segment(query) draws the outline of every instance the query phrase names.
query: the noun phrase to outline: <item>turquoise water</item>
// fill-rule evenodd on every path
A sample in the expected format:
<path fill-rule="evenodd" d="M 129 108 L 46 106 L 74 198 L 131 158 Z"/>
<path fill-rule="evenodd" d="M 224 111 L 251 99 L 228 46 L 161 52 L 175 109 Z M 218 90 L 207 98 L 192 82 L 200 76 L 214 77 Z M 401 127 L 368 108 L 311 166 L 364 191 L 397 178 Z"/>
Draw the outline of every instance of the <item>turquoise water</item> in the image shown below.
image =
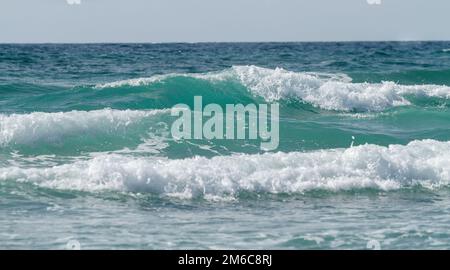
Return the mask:
<path fill-rule="evenodd" d="M 382 249 L 447 249 L 450 245 L 450 42 L 379 43 L 241 43 L 185 44 L 0 45 L 0 248 L 64 249 L 70 240 L 77 240 L 83 249 L 201 249 L 232 248 L 257 249 L 365 249 L 369 241 L 378 241 Z M 173 140 L 169 129 L 175 118 L 170 115 L 170 108 L 180 102 L 193 106 L 194 96 L 203 96 L 203 104 L 259 104 L 276 102 L 280 104 L 280 142 L 278 150 L 267 152 L 260 149 L 261 140 Z"/>

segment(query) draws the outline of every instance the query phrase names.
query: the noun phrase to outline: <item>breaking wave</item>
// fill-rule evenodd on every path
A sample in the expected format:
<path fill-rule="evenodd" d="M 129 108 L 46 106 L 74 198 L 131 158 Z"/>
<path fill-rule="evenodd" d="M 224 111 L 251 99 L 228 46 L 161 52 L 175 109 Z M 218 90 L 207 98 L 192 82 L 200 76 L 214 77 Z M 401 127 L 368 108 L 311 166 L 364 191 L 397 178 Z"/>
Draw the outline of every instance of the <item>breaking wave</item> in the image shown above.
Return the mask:
<path fill-rule="evenodd" d="M 450 99 L 450 87 L 443 85 L 403 85 L 393 82 L 371 83 L 353 83 L 351 78 L 344 74 L 333 74 L 289 71 L 281 68 L 271 69 L 254 66 L 235 66 L 224 71 L 199 74 L 179 74 L 157 75 L 153 77 L 132 79 L 96 85 L 97 89 L 114 88 L 129 86 L 142 86 L 164 81 L 175 78 L 191 78 L 209 81 L 224 81 L 237 82 L 243 85 L 254 95 L 262 97 L 268 102 L 286 99 L 297 99 L 325 110 L 350 111 L 382 111 L 393 107 L 411 105 L 412 101 L 408 100 L 408 96 L 428 98 L 435 98 Z"/>
<path fill-rule="evenodd" d="M 4 146 L 10 144 L 29 144 L 37 142 L 49 142 L 63 140 L 66 136 L 75 135 L 83 135 L 95 133 L 103 133 L 114 132 L 120 129 L 125 128 L 148 117 L 167 112 L 170 110 L 143 110 L 139 111 L 135 110 L 124 110 L 102 109 L 91 111 L 81 111 L 59 112 L 52 113 L 38 112 L 27 114 L 9 114 L 11 115 L 0 114 L 0 146 Z"/>
<path fill-rule="evenodd" d="M 33 183 L 43 187 L 94 192 L 103 191 L 118 191 L 140 193 L 149 193 L 166 196 L 174 196 L 184 198 L 193 198 L 200 197 L 208 199 L 221 198 L 236 198 L 240 192 L 285 193 L 301 193 L 314 190 L 339 191 L 345 190 L 366 189 L 393 190 L 417 186 L 430 189 L 448 186 L 450 182 L 450 142 L 441 142 L 433 140 L 412 141 L 407 145 L 391 145 L 387 147 L 372 145 L 365 145 L 343 149 L 322 150 L 311 152 L 272 153 L 251 155 L 218 156 L 211 158 L 194 157 L 186 159 L 172 160 L 164 158 L 144 157 L 132 157 L 115 154 L 105 154 L 89 159 L 47 168 L 22 168 L 17 166 L 0 168 L 0 180 L 13 180 Z"/>

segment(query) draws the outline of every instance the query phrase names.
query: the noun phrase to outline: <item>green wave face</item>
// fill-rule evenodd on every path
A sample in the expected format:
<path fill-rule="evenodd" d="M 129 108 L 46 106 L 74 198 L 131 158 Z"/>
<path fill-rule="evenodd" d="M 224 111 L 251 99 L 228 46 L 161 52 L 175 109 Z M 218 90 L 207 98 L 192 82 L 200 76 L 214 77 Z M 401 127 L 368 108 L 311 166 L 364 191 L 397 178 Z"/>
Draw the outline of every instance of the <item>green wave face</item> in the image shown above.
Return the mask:
<path fill-rule="evenodd" d="M 6 110 L 2 117 L 2 152 L 6 154 L 14 150 L 26 155 L 41 154 L 78 155 L 93 152 L 128 150 L 135 151 L 143 147 L 155 148 L 150 153 L 173 158 L 185 158 L 193 155 L 208 156 L 236 153 L 261 153 L 259 140 L 195 140 L 183 142 L 174 141 L 170 133 L 170 128 L 176 117 L 170 116 L 170 108 L 181 103 L 194 108 L 194 96 L 202 96 L 204 106 L 212 103 L 220 105 L 225 112 L 226 104 L 268 104 L 276 102 L 280 104 L 280 144 L 278 150 L 286 152 L 349 147 L 351 143 L 384 145 L 395 144 L 405 144 L 413 140 L 424 139 L 449 140 L 449 88 L 441 85 L 403 85 L 396 83 L 354 83 L 347 75 L 293 72 L 281 69 L 267 69 L 254 66 L 238 66 L 223 71 L 200 74 L 172 74 L 87 86 L 64 87 L 35 85 L 3 85 L 0 90 L 5 93 L 12 93 L 3 100 L 4 107 L 24 112 L 12 114 Z M 26 135 L 32 135 L 27 140 L 22 137 Z M 156 145 L 148 146 L 150 140 Z M 32 112 L 46 112 L 41 115 Z M 12 133 L 8 139 L 8 132 Z"/>
<path fill-rule="evenodd" d="M 171 108 L 179 103 L 194 107 L 194 96 L 202 96 L 203 105 L 218 104 L 225 112 L 226 104 L 269 104 L 276 103 L 280 104 L 279 127 L 279 147 L 273 153 L 309 152 L 348 148 L 361 145 L 374 145 L 385 147 L 429 139 L 444 142 L 450 140 L 450 87 L 448 81 L 450 66 L 450 55 L 444 50 L 447 44 L 433 43 L 390 44 L 350 43 L 346 44 L 296 44 L 174 45 L 171 50 L 159 45 L 133 47 L 128 45 L 99 47 L 95 45 L 85 47 L 69 46 L 56 47 L 36 46 L 19 48 L 5 45 L 0 56 L 0 153 L 2 166 L 33 166 L 62 165 L 80 160 L 89 160 L 99 155 L 110 154 L 167 159 L 188 159 L 198 157 L 230 156 L 244 154 L 262 156 L 261 139 L 220 140 L 212 139 L 173 140 L 170 130 L 176 118 L 170 114 Z M 106 58 L 98 57 L 96 51 L 109 49 L 134 56 L 133 61 L 118 55 Z M 66 59 L 68 54 L 85 60 L 85 66 L 63 67 L 60 63 L 76 59 Z M 225 55 L 220 59 L 215 58 L 217 49 L 223 50 Z M 323 51 L 335 51 L 331 57 Z M 38 68 L 42 60 L 48 65 Z M 16 69 L 22 69 L 21 76 L 16 73 Z M 180 52 L 186 51 L 186 55 L 174 55 Z M 204 57 L 194 58 L 202 53 Z"/>
<path fill-rule="evenodd" d="M 364 43 L 343 43 L 142 44 L 42 45 L 0 45 L 0 248 L 64 248 L 70 239 L 77 238 L 85 248 L 145 249 L 149 248 L 188 249 L 208 248 L 329 249 L 341 248 L 363 249 L 369 239 L 380 240 L 383 249 L 436 248 L 448 249 L 450 236 L 448 230 L 450 171 L 450 42 Z M 177 117 L 171 116 L 171 107 L 181 103 L 193 107 L 195 96 L 201 96 L 204 105 L 215 103 L 224 109 L 227 104 L 279 104 L 279 147 L 273 151 L 261 151 L 261 140 L 173 139 L 170 129 Z"/>

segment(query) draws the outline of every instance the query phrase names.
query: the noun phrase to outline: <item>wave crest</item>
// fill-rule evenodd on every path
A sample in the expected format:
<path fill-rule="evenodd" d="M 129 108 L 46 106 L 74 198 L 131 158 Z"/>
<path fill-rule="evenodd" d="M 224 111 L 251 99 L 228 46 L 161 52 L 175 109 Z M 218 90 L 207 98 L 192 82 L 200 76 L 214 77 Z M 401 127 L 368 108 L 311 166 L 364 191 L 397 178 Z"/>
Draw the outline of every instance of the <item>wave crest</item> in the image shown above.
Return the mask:
<path fill-rule="evenodd" d="M 263 97 L 267 102 L 296 98 L 325 110 L 350 111 L 382 111 L 393 107 L 411 104 L 405 96 L 410 95 L 450 99 L 450 87 L 437 85 L 401 85 L 393 82 L 371 83 L 353 83 L 350 77 L 344 74 L 333 74 L 289 71 L 281 68 L 271 69 L 254 66 L 235 66 L 224 71 L 199 74 L 178 74 L 158 75 L 153 77 L 133 79 L 98 85 L 97 88 L 105 88 L 127 86 L 140 86 L 176 77 L 188 77 L 202 80 L 215 81 L 225 81 L 230 80 L 239 82 L 255 95 Z"/>
<path fill-rule="evenodd" d="M 54 113 L 36 112 L 28 114 L 14 114 L 8 115 L 0 114 L 0 145 L 3 146 L 13 143 L 22 144 L 30 144 L 39 141 L 57 141 L 67 136 L 86 132 L 90 133 L 95 132 L 108 132 L 116 130 L 121 127 L 124 127 L 148 117 L 162 113 L 169 112 L 169 110 L 150 110 L 146 111 L 128 110 L 100 109 L 102 110 L 59 112 Z"/>
<path fill-rule="evenodd" d="M 365 145 L 344 149 L 323 150 L 312 152 L 271 153 L 252 155 L 218 156 L 210 159 L 198 157 L 180 160 L 172 160 L 161 158 L 128 157 L 115 154 L 105 154 L 91 159 L 48 168 L 24 168 L 16 167 L 0 168 L 0 179 L 32 182 L 50 188 L 90 191 L 101 191 L 110 190 L 141 193 L 146 192 L 167 196 L 217 198 L 235 197 L 239 192 L 298 193 L 314 190 L 324 190 L 335 191 L 370 188 L 384 190 L 393 190 L 407 187 L 418 186 L 431 189 L 450 185 L 450 142 L 440 142 L 432 140 L 412 141 L 407 145 L 392 145 L 385 147 L 374 145 Z"/>

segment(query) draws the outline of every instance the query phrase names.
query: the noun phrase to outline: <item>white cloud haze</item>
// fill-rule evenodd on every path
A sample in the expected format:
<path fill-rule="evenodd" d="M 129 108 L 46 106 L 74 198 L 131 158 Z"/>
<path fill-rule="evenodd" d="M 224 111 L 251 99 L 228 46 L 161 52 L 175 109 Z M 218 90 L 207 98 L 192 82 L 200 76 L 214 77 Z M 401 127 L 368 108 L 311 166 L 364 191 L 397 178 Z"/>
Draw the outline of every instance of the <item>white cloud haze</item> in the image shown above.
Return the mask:
<path fill-rule="evenodd" d="M 80 5 L 81 4 L 81 0 L 66 0 L 69 5 Z"/>
<path fill-rule="evenodd" d="M 0 42 L 161 42 L 248 41 L 287 41 L 384 40 L 450 40 L 450 17 L 447 13 L 450 8 L 450 0 L 347 0 L 343 1 L 329 0 L 38 0 L 0 0 Z"/>

